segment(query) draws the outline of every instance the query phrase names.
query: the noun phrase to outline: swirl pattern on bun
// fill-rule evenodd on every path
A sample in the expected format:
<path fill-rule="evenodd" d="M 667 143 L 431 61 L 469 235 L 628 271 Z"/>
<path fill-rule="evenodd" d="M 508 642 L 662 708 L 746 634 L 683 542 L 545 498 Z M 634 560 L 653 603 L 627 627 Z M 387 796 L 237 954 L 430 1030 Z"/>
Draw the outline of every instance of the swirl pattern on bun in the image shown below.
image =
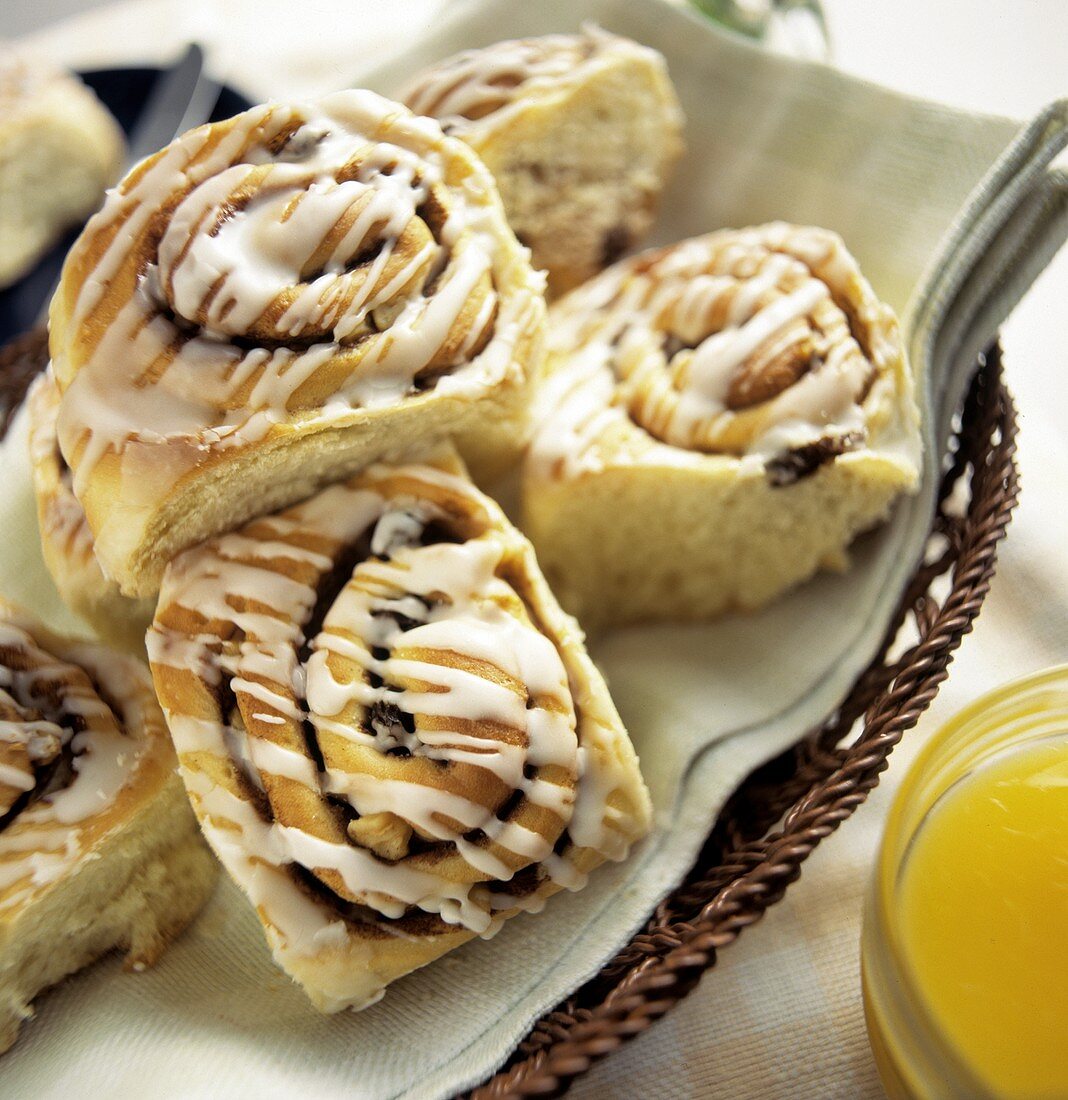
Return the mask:
<path fill-rule="evenodd" d="M 501 42 L 489 47 L 461 52 L 417 76 L 404 94 L 404 100 L 415 113 L 438 119 L 446 131 L 464 138 L 479 131 L 478 123 L 495 124 L 501 120 L 501 114 L 538 89 L 551 90 L 573 75 L 579 67 L 627 41 L 591 27 L 590 33 L 575 35 L 553 35 Z"/>
<path fill-rule="evenodd" d="M 731 607 L 755 608 L 822 567 L 842 567 L 846 547 L 855 535 L 883 519 L 894 497 L 915 487 L 918 476 L 918 420 L 897 319 L 877 297 L 836 233 L 775 222 L 761 227 L 716 232 L 623 261 L 552 306 L 547 381 L 540 398 L 539 425 L 526 462 L 524 495 L 528 529 L 563 604 L 588 623 L 715 615 Z M 618 501 L 632 502 L 635 531 Z"/>
<path fill-rule="evenodd" d="M 588 871 L 605 859 L 620 859 L 648 826 L 648 803 L 632 748 L 572 621 L 561 614 L 538 571 L 529 545 L 447 455 L 419 464 L 375 467 L 292 508 L 182 554 L 168 569 L 148 643 L 154 678 L 179 753 L 182 774 L 207 835 L 230 872 L 257 907 L 278 962 L 324 1011 L 371 1003 L 390 981 L 476 935 L 489 936 L 516 911 L 538 909 L 553 892 L 581 887 Z"/>
<path fill-rule="evenodd" d="M 91 644 L 56 637 L 15 608 L 0 603 L 0 1051 L 11 1046 L 36 994 L 116 947 L 127 950 L 127 965 L 138 970 L 153 963 L 202 906 L 214 880 L 214 862 L 201 838 L 175 772 L 175 756 L 145 669 L 136 661 Z"/>
<path fill-rule="evenodd" d="M 524 441 L 527 373 L 539 357 L 543 310 L 539 282 L 506 223 L 491 176 L 465 145 L 444 136 L 437 125 L 369 92 L 342 92 L 312 104 L 270 104 L 190 132 L 131 171 L 73 246 L 51 312 L 51 353 L 61 399 L 58 435 L 105 566 L 129 594 L 149 594 L 175 550 L 272 506 L 288 503 L 396 447 L 399 430 L 424 440 L 457 435 L 481 468 L 504 466 Z"/>
<path fill-rule="evenodd" d="M 836 233 L 776 223 L 758 228 L 715 233 L 651 252 L 619 265 L 554 308 L 551 353 L 582 360 L 583 378 L 573 378 L 578 392 L 594 373 L 612 381 L 611 404 L 651 437 L 677 448 L 711 454 L 773 456 L 831 435 L 859 447 L 872 427 L 865 419 L 865 405 L 901 379 L 903 354 L 896 318 L 876 297 Z M 552 449 L 552 441 L 540 438 L 541 450 Z"/>
<path fill-rule="evenodd" d="M 462 139 L 478 153 L 496 177 L 512 229 L 531 249 L 535 265 L 548 271 L 550 289 L 558 294 L 589 278 L 641 242 L 652 226 L 662 190 L 682 150 L 682 113 L 662 55 L 638 43 L 588 25 L 581 33 L 506 41 L 448 58 L 415 77 L 400 96 L 416 113 L 438 118 L 446 132 Z"/>

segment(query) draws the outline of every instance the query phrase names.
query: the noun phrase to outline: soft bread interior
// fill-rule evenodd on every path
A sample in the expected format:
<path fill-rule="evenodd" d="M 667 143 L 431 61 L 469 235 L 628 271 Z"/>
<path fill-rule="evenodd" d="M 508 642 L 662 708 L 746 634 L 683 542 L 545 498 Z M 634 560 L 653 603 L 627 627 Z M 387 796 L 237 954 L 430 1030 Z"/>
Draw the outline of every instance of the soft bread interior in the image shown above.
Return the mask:
<path fill-rule="evenodd" d="M 701 620 L 732 610 L 755 610 L 822 569 L 843 569 L 847 563 L 846 547 L 861 533 L 885 519 L 894 499 L 912 483 L 912 472 L 896 462 L 867 452 L 843 457 L 790 487 L 773 487 L 758 470 L 751 476 L 731 476 L 732 459 L 708 460 L 706 469 L 649 465 L 618 466 L 570 480 L 528 483 L 524 501 L 525 522 L 541 564 L 563 607 L 577 616 L 588 631 L 611 625 L 669 620 Z M 718 461 L 724 465 L 718 474 L 710 469 Z"/>
<path fill-rule="evenodd" d="M 593 76 L 574 89 L 540 104 L 535 102 L 509 120 L 507 127 L 483 140 L 470 139 L 497 180 L 510 223 L 517 236 L 532 249 L 534 266 L 548 270 L 552 292 L 559 294 L 596 273 L 639 243 L 651 226 L 667 172 L 681 151 L 679 117 L 665 79 L 647 61 L 629 59 Z"/>
<path fill-rule="evenodd" d="M 152 964 L 202 906 L 214 883 L 216 865 L 190 814 L 183 787 L 175 774 L 126 826 L 110 835 L 74 872 L 57 881 L 53 888 L 12 918 L 0 919 L 0 1052 L 12 1046 L 22 1022 L 32 1015 L 31 1003 L 38 994 L 116 947 L 125 951 L 127 968 L 139 969 Z"/>
<path fill-rule="evenodd" d="M 113 455 L 104 457 L 83 501 L 96 537 L 98 558 L 126 595 L 144 597 L 157 593 L 164 569 L 179 552 L 214 535 L 235 529 L 243 522 L 307 498 L 324 485 L 341 480 L 381 458 L 394 459 L 424 451 L 451 434 L 478 479 L 484 482 L 499 476 L 516 458 L 529 433 L 528 379 L 513 376 L 482 397 L 435 395 L 433 401 L 416 400 L 383 414 L 356 410 L 347 426 L 295 432 L 281 431 L 275 438 L 231 452 L 189 474 L 173 492 L 144 513 L 129 507 L 113 493 L 114 480 L 123 476 Z"/>

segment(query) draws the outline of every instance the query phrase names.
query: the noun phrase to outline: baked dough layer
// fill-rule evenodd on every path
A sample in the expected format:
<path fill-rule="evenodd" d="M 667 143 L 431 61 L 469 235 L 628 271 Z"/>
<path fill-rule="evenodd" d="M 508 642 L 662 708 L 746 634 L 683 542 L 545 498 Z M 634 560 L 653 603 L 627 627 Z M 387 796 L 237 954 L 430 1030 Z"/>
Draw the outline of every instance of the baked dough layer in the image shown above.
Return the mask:
<path fill-rule="evenodd" d="M 560 602 L 589 629 L 640 621 L 704 619 L 734 609 L 755 610 L 821 569 L 845 569 L 852 539 L 886 518 L 895 499 L 915 489 L 919 474 L 918 415 L 896 318 L 876 297 L 838 236 L 823 230 L 775 223 L 750 229 L 720 231 L 624 261 L 555 304 L 550 311 L 551 340 L 536 432 L 522 472 L 524 524 Z"/>
<path fill-rule="evenodd" d="M 27 397 L 29 413 L 29 443 L 39 530 L 44 561 L 64 603 L 83 618 L 105 642 L 138 656 L 144 655 L 144 637 L 155 607 L 155 598 L 133 599 L 122 595 L 117 584 L 105 577 L 95 555 L 92 534 L 83 509 L 74 494 L 69 472 L 59 447 L 55 428 L 60 395 L 49 370 L 36 379 Z"/>
<path fill-rule="evenodd" d="M 126 952 L 126 967 L 139 970 L 153 963 L 203 906 L 215 881 L 216 864 L 201 837 L 175 771 L 176 760 L 146 669 L 137 661 L 98 646 L 53 635 L 22 612 L 0 602 L 0 701 L 4 730 L 0 743 L 0 1051 L 11 1047 L 38 994 L 116 947 Z"/>
<path fill-rule="evenodd" d="M 481 477 L 514 463 L 528 436 L 528 383 L 540 360 L 544 317 L 542 283 L 507 225 L 492 178 L 466 144 L 443 135 L 438 125 L 370 92 L 348 90 L 309 104 L 269 104 L 190 132 L 133 169 L 87 226 L 69 256 L 50 314 L 50 348 L 60 396 L 59 440 L 104 569 L 128 596 L 154 595 L 165 565 L 178 551 L 261 513 L 293 502 L 387 454 L 453 437 Z"/>
<path fill-rule="evenodd" d="M 574 620 L 561 612 L 538 569 L 529 543 L 510 525 L 497 505 L 476 489 L 453 454 L 440 453 L 415 464 L 379 465 L 302 503 L 183 554 L 167 570 L 148 644 L 153 676 L 179 755 L 182 774 L 203 829 L 229 872 L 255 905 L 277 962 L 324 1012 L 367 1005 L 380 998 L 388 983 L 478 935 L 491 936 L 506 918 L 524 910 L 538 911 L 555 891 L 581 888 L 589 872 L 606 859 L 621 859 L 650 825 L 650 805 L 633 749 Z"/>
<path fill-rule="evenodd" d="M 594 27 L 578 35 L 557 35 L 505 42 L 453 56 L 417 77 L 401 95 L 414 112 L 438 118 L 446 130 L 473 147 L 495 176 L 512 229 L 531 249 L 534 266 L 548 271 L 550 291 L 558 295 L 587 279 L 642 242 L 652 226 L 662 191 L 682 150 L 682 113 L 662 55 L 654 50 Z"/>

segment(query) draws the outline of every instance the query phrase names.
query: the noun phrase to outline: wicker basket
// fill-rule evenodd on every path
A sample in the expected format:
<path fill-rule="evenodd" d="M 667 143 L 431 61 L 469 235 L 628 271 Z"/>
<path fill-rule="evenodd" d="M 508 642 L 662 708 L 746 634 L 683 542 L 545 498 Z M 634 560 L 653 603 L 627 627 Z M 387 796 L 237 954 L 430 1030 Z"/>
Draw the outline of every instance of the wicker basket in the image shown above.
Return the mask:
<path fill-rule="evenodd" d="M 979 612 L 993 574 L 998 541 L 1003 537 L 1018 495 L 1014 407 L 1002 380 L 1000 351 L 996 344 L 980 361 L 946 458 L 927 554 L 916 570 L 876 657 L 834 715 L 792 749 L 756 771 L 730 799 L 686 881 L 661 902 L 645 926 L 591 981 L 536 1023 L 503 1069 L 468 1095 L 473 1100 L 559 1095 L 594 1063 L 646 1029 L 687 995 L 715 964 L 717 953 L 781 899 L 811 851 L 853 813 L 877 784 L 892 749 L 932 702 L 955 651 Z M 0 437 L 47 356 L 44 332 L 35 330 L 0 350 Z M 942 589 L 949 588 L 940 600 L 931 593 L 937 581 Z"/>

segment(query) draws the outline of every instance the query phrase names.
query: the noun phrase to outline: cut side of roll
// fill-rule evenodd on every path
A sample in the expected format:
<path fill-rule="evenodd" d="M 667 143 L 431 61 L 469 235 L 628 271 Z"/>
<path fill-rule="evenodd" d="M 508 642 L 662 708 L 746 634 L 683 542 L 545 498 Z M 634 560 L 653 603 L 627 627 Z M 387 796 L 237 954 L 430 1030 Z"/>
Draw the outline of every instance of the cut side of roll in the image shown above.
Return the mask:
<path fill-rule="evenodd" d="M 71 475 L 60 450 L 55 430 L 60 394 L 49 370 L 36 379 L 27 397 L 29 416 L 29 444 L 42 554 L 62 600 L 94 629 L 103 640 L 128 652 L 143 656 L 145 631 L 151 621 L 155 605 L 154 598 L 133 599 L 122 595 L 117 584 L 105 577 L 95 555 L 93 537 L 84 512 L 73 491 Z"/>
<path fill-rule="evenodd" d="M 102 201 L 105 188 L 120 175 L 124 144 L 121 128 L 92 92 L 74 76 L 12 46 L 0 42 L 0 276 L 0 289 L 9 286 L 30 269 L 64 232 L 84 220 Z"/>
<path fill-rule="evenodd" d="M 716 232 L 624 261 L 558 302 L 550 312 L 550 347 L 535 436 L 523 468 L 524 525 L 561 603 L 589 628 L 662 619 L 701 619 L 732 609 L 755 609 L 822 568 L 844 568 L 852 539 L 885 519 L 894 500 L 917 486 L 919 466 L 918 415 L 897 321 L 890 309 L 879 301 L 836 233 L 775 223 L 756 228 Z"/>
<path fill-rule="evenodd" d="M 198 830 L 175 771 L 176 760 L 146 669 L 138 661 L 94 645 L 57 637 L 14 608 L 0 602 L 0 1051 L 10 1048 L 38 993 L 117 947 L 125 951 L 128 969 L 151 965 L 201 908 L 213 886 L 216 864 Z"/>
<path fill-rule="evenodd" d="M 50 313 L 50 348 L 61 401 L 58 436 L 106 572 L 128 596 L 150 596 L 174 553 L 260 513 L 292 502 L 386 454 L 453 437 L 478 474 L 488 476 L 513 462 L 528 436 L 529 374 L 540 362 L 544 315 L 542 282 L 508 227 L 492 177 L 469 148 L 432 122 L 370 92 L 349 91 L 309 104 L 270 104 L 190 132 L 134 168 L 88 225 L 69 255 Z"/>
<path fill-rule="evenodd" d="M 548 271 L 551 289 L 559 294 L 590 277 L 640 243 L 651 228 L 662 190 L 682 150 L 682 114 L 662 55 L 647 47 L 593 27 L 578 35 L 556 35 L 505 42 L 452 56 L 414 79 L 400 96 L 417 113 L 439 119 L 446 130 L 472 146 L 494 174 L 512 227 L 532 251 L 535 266 Z"/>
<path fill-rule="evenodd" d="M 178 751 L 183 779 L 206 835 L 228 870 L 256 907 L 276 960 L 324 1012 L 371 1004 L 393 980 L 476 936 L 491 936 L 513 913 L 538 910 L 558 889 L 578 889 L 598 863 L 621 859 L 649 826 L 649 802 L 632 747 L 574 621 L 560 611 L 539 572 L 530 546 L 492 501 L 477 491 L 454 456 L 441 453 L 418 464 L 378 465 L 293 507 L 178 556 L 166 573 L 148 644 L 153 676 Z"/>

